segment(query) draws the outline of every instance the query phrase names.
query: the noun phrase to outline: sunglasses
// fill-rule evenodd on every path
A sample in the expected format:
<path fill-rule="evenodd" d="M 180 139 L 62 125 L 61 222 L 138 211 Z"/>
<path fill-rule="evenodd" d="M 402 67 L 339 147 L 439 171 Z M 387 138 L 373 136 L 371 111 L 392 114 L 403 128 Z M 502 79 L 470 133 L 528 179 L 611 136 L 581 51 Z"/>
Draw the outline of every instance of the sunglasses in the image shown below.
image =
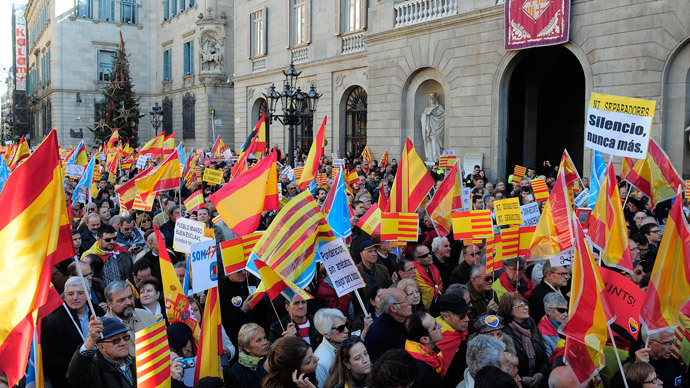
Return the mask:
<path fill-rule="evenodd" d="M 332 330 L 336 330 L 341 333 L 343 333 L 347 327 L 347 325 L 345 324 L 341 325 L 335 327 L 332 327 Z"/>
<path fill-rule="evenodd" d="M 115 240 L 116 238 L 114 237 L 110 237 L 112 238 L 102 238 L 103 241 L 107 242 L 111 242 Z"/>
<path fill-rule="evenodd" d="M 522 302 L 519 303 L 512 307 L 515 309 L 526 308 L 528 308 L 528 305 L 526 303 Z"/>
<path fill-rule="evenodd" d="M 485 276 L 484 279 L 484 281 L 489 282 L 493 282 L 494 280 L 493 276 Z"/>
<path fill-rule="evenodd" d="M 553 308 L 553 310 L 557 311 L 559 313 L 563 314 L 568 312 L 568 309 L 566 308 Z"/>
<path fill-rule="evenodd" d="M 637 270 L 636 269 L 635 274 L 638 276 L 642 275 L 645 272 L 642 270 Z"/>
<path fill-rule="evenodd" d="M 130 340 L 131 336 L 128 334 L 121 337 L 116 338 L 110 341 L 103 340 L 99 342 L 102 343 L 110 343 L 114 345 L 118 345 L 122 340 L 126 341 L 126 342 Z"/>
<path fill-rule="evenodd" d="M 426 253 L 426 254 L 414 257 L 417 258 L 423 258 L 430 257 L 431 255 L 431 253 Z"/>

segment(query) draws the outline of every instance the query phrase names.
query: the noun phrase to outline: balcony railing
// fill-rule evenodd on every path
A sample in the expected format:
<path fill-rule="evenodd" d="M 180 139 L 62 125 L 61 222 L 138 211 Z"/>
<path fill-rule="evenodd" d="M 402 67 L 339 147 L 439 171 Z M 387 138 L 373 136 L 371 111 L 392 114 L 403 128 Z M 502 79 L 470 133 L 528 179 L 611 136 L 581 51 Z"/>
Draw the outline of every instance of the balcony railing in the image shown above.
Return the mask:
<path fill-rule="evenodd" d="M 342 54 L 346 54 L 361 51 L 363 51 L 365 47 L 363 39 L 363 33 L 357 33 L 359 34 L 348 35 L 341 38 L 342 45 L 341 52 Z"/>
<path fill-rule="evenodd" d="M 303 47 L 301 48 L 292 49 L 291 52 L 291 60 L 293 64 L 298 64 L 308 62 L 309 58 L 308 47 Z"/>
<path fill-rule="evenodd" d="M 266 58 L 260 58 L 258 59 L 252 60 L 252 71 L 255 72 L 262 71 L 266 69 Z"/>
<path fill-rule="evenodd" d="M 459 0 L 411 0 L 406 2 L 398 4 L 394 6 L 394 28 L 402 27 L 417 24 L 458 14 L 458 6 Z"/>

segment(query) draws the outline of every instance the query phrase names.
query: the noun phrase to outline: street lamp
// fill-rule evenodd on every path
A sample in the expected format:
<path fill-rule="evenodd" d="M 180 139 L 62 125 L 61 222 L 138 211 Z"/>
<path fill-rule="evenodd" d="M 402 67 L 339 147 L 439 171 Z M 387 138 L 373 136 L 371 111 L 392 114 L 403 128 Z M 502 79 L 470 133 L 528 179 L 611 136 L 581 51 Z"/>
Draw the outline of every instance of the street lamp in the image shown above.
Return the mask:
<path fill-rule="evenodd" d="M 157 133 L 159 128 L 162 124 L 161 119 L 163 115 L 163 111 L 161 107 L 159 106 L 157 102 L 156 102 L 149 113 L 150 115 L 150 119 L 155 131 L 155 133 L 156 137 L 158 133 Z"/>
<path fill-rule="evenodd" d="M 289 130 L 288 153 L 288 161 L 289 165 L 294 167 L 295 133 L 296 126 L 313 117 L 318 101 L 321 96 L 316 90 L 313 84 L 310 86 L 310 90 L 306 93 L 296 86 L 297 80 L 301 72 L 297 72 L 292 62 L 287 70 L 282 70 L 285 78 L 282 92 L 278 92 L 273 83 L 263 95 L 268 103 L 267 120 L 278 121 L 283 125 L 287 125 Z M 280 101 L 282 114 L 276 112 L 278 101 Z M 307 108 L 307 112 L 304 112 L 305 103 Z"/>

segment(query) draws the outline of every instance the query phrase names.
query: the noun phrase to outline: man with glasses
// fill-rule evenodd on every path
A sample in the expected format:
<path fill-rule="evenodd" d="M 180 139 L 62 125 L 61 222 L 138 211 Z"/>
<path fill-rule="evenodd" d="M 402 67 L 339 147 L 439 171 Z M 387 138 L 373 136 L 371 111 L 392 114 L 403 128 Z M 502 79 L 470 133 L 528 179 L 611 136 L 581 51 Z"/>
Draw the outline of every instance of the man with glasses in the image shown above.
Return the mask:
<path fill-rule="evenodd" d="M 152 313 L 146 310 L 134 307 L 134 297 L 131 285 L 123 281 L 117 281 L 109 284 L 106 288 L 105 293 L 108 310 L 106 317 L 118 319 L 130 332 L 135 333 L 158 322 Z M 128 339 L 129 350 L 129 354 L 135 354 L 135 345 L 134 336 Z"/>
<path fill-rule="evenodd" d="M 407 317 L 412 314 L 412 309 L 406 294 L 401 290 L 397 288 L 389 288 L 382 292 L 379 303 L 379 307 L 382 313 L 371 325 L 365 338 L 365 345 L 373 363 L 377 359 L 385 352 L 392 349 L 401 349 L 404 347 L 406 338 L 403 323 Z"/>
<path fill-rule="evenodd" d="M 542 269 L 543 277 L 542 281 L 535 287 L 528 299 L 530 312 L 531 317 L 538 323 L 545 314 L 544 304 L 543 300 L 546 295 L 551 292 L 555 292 L 564 297 L 567 301 L 569 299 L 562 290 L 567 284 L 570 277 L 570 273 L 564 266 L 553 266 L 549 260 L 545 260 Z"/>
<path fill-rule="evenodd" d="M 665 329 L 648 336 L 648 342 L 649 344 L 647 348 L 638 349 L 635 353 L 635 362 L 646 362 L 653 366 L 659 379 L 663 382 L 663 387 L 676 387 L 687 386 L 688 378 L 685 366 L 675 357 L 671 354 L 674 344 L 674 334 L 672 329 Z"/>
<path fill-rule="evenodd" d="M 494 281 L 494 273 L 487 273 L 485 265 L 478 265 L 471 268 L 471 280 L 467 283 L 471 304 L 471 309 L 469 313 L 471 322 L 478 317 L 485 314 L 496 314 L 498 307 L 498 298 L 496 294 L 492 289 L 492 285 Z"/>
<path fill-rule="evenodd" d="M 640 228 L 640 232 L 645 236 L 650 244 L 650 247 L 658 248 L 660 244 L 662 237 L 662 232 L 657 224 L 648 223 L 650 224 L 645 224 Z"/>
<path fill-rule="evenodd" d="M 441 355 L 436 345 L 442 338 L 442 334 L 441 325 L 428 313 L 424 311 L 419 311 L 406 318 L 404 326 L 406 338 L 405 349 L 415 360 L 419 373 L 412 386 L 413 388 L 430 387 L 440 387 L 443 369 L 442 364 Z"/>
<path fill-rule="evenodd" d="M 89 254 L 93 254 L 100 257 L 104 263 L 102 275 L 102 279 L 106 285 L 114 281 L 131 279 L 133 261 L 131 253 L 127 249 L 116 243 L 116 231 L 112 226 L 105 224 L 98 229 L 97 240 L 90 249 L 84 252 L 84 256 Z"/>
<path fill-rule="evenodd" d="M 448 387 L 455 387 L 463 378 L 463 372 L 467 366 L 466 359 L 466 338 L 470 319 L 468 315 L 471 311 L 471 307 L 467 305 L 463 297 L 453 294 L 443 295 L 439 300 L 439 304 L 440 316 L 435 319 L 440 326 L 442 333 L 442 339 L 435 344 L 441 351 L 443 386 Z"/>
<path fill-rule="evenodd" d="M 450 279 L 451 284 L 457 283 L 462 284 L 466 284 L 470 279 L 472 267 L 478 265 L 480 262 L 482 254 L 481 249 L 475 245 L 467 245 L 463 247 L 463 261 L 452 271 Z"/>
<path fill-rule="evenodd" d="M 508 292 L 518 292 L 528 300 L 534 289 L 534 285 L 533 282 L 524 276 L 525 266 L 525 259 L 516 257 L 503 260 L 503 268 L 504 270 L 500 277 L 493 282 L 492 289 L 496 292 L 499 303 L 501 297 Z"/>
<path fill-rule="evenodd" d="M 121 225 L 117 234 L 116 242 L 122 246 L 135 254 L 141 251 L 145 245 L 144 235 L 135 227 L 135 223 L 131 216 L 127 216 L 121 218 Z"/>
<path fill-rule="evenodd" d="M 413 248 L 412 253 L 413 253 L 417 284 L 419 284 L 423 303 L 427 308 L 431 308 L 432 305 L 443 292 L 443 287 L 440 272 L 433 263 L 433 259 L 429 248 L 424 245 L 420 244 Z"/>

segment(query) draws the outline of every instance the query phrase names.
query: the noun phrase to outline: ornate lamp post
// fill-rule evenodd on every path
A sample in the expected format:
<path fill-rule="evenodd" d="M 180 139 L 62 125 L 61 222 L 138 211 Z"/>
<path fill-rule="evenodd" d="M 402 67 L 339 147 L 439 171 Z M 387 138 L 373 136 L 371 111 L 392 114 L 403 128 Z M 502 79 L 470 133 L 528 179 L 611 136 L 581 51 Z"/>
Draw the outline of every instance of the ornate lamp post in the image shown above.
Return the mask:
<path fill-rule="evenodd" d="M 283 91 L 279 93 L 276 89 L 274 83 L 263 96 L 268 101 L 267 120 L 278 121 L 283 125 L 287 125 L 289 133 L 288 150 L 288 163 L 294 168 L 295 132 L 296 126 L 313 117 L 318 101 L 321 96 L 316 90 L 312 83 L 308 92 L 303 92 L 300 87 L 296 86 L 297 80 L 301 72 L 297 72 L 292 62 L 287 70 L 282 70 L 285 77 Z M 280 101 L 282 114 L 276 112 L 278 101 Z M 305 102 L 308 110 L 304 111 Z"/>
<path fill-rule="evenodd" d="M 157 102 L 156 102 L 149 113 L 150 115 L 150 120 L 153 126 L 155 131 L 155 135 L 157 136 L 158 132 L 158 130 L 162 124 L 163 109 L 162 111 L 162 109 Z"/>

